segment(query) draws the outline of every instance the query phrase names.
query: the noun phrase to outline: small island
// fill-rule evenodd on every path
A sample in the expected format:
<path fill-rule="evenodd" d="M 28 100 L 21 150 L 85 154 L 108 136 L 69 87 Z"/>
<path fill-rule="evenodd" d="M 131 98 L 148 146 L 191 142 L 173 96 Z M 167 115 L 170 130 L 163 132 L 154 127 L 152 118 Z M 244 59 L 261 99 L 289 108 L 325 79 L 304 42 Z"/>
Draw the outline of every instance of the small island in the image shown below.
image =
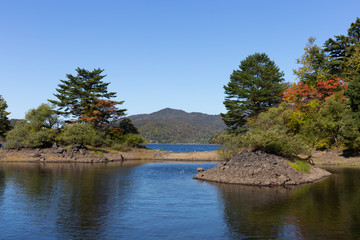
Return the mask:
<path fill-rule="evenodd" d="M 313 182 L 322 179 L 331 175 L 329 172 L 314 166 L 306 165 L 300 165 L 303 163 L 291 162 L 285 158 L 270 154 L 259 151 L 254 152 L 245 150 L 243 152 L 239 153 L 229 160 L 229 161 L 221 163 L 217 166 L 205 171 L 200 171 L 193 177 L 196 179 L 222 183 L 227 183 L 248 185 L 269 186 L 278 186 L 295 185 Z M 302 168 L 301 166 L 306 166 Z"/>

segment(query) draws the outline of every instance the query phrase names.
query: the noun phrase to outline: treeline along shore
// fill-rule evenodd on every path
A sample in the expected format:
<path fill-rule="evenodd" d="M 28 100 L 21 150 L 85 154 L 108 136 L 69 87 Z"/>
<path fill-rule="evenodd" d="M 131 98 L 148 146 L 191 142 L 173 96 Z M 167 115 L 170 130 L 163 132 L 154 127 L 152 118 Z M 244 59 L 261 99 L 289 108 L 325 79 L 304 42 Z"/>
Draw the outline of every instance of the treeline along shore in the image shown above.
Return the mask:
<path fill-rule="evenodd" d="M 191 161 L 224 162 L 230 161 L 222 154 L 221 149 L 212 151 L 196 152 L 178 152 L 166 151 L 143 148 L 135 148 L 125 151 L 119 151 L 112 149 L 99 148 L 89 147 L 87 148 L 81 145 L 74 145 L 71 147 L 64 147 L 54 144 L 54 146 L 50 148 L 20 148 L 14 149 L 0 148 L 0 162 L 37 162 L 50 163 L 59 162 L 92 163 L 102 163 L 122 161 L 140 160 L 181 161 Z M 315 166 L 360 166 L 360 155 L 349 156 L 338 150 L 333 150 L 329 151 L 318 151 L 314 152 L 311 159 Z"/>

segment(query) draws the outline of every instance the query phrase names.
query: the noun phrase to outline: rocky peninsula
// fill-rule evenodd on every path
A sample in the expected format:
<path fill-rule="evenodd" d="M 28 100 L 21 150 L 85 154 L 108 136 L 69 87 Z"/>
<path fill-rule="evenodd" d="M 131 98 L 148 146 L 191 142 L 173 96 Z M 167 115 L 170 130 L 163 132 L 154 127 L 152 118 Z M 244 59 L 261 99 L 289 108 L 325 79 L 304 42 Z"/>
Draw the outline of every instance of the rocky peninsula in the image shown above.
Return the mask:
<path fill-rule="evenodd" d="M 291 167 L 286 159 L 278 156 L 261 152 L 253 152 L 245 150 L 226 162 L 221 163 L 217 166 L 205 171 L 200 171 L 193 177 L 196 179 L 224 183 L 228 183 L 248 185 L 271 186 L 276 186 L 295 185 L 314 182 L 331 175 L 330 173 L 322 169 L 312 166 L 310 168 L 309 173 L 300 172 Z"/>

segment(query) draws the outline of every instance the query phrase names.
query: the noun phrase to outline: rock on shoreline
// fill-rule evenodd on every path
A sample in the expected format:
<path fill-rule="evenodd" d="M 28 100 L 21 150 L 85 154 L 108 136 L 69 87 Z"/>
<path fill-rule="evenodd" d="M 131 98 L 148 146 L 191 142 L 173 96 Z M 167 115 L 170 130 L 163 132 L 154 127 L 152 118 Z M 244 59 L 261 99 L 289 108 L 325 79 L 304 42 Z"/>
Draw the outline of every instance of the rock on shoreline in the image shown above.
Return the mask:
<path fill-rule="evenodd" d="M 9 149 L 2 149 L 0 157 L 0 162 L 66 162 L 101 163 L 105 163 L 123 159 L 121 154 L 112 155 L 101 152 L 93 153 L 81 145 L 75 145 L 71 148 L 65 148 L 58 146 L 54 146 L 51 148 L 40 149 L 40 148 L 33 149 L 31 148 Z"/>
<path fill-rule="evenodd" d="M 281 157 L 261 152 L 250 152 L 246 150 L 233 157 L 230 161 L 222 163 L 206 171 L 201 171 L 194 176 L 195 179 L 211 181 L 216 182 L 249 185 L 274 186 L 285 185 L 295 185 L 314 182 L 331 175 L 331 173 L 319 168 L 312 166 L 310 168 L 310 173 L 299 172 L 291 167 L 288 163 L 287 160 Z"/>

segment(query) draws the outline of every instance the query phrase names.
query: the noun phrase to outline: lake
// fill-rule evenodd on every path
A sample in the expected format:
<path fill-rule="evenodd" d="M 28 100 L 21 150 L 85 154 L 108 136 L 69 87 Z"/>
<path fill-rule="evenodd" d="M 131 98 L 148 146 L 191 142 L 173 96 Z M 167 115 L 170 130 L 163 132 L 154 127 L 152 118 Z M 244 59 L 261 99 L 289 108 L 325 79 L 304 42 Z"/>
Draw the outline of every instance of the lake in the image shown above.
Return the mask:
<path fill-rule="evenodd" d="M 119 163 L 99 164 L 54 164 L 4 163 L 0 164 L 0 239 L 245 239 L 360 239 L 360 168 L 330 168 L 333 176 L 313 184 L 292 188 L 281 188 L 256 187 L 208 183 L 192 179 L 197 167 L 212 168 L 215 163 L 175 163 L 138 161 L 123 165 Z"/>
<path fill-rule="evenodd" d="M 197 152 L 212 151 L 221 148 L 221 145 L 211 144 L 147 144 L 146 147 L 152 149 L 159 149 L 164 151 L 181 152 Z"/>

